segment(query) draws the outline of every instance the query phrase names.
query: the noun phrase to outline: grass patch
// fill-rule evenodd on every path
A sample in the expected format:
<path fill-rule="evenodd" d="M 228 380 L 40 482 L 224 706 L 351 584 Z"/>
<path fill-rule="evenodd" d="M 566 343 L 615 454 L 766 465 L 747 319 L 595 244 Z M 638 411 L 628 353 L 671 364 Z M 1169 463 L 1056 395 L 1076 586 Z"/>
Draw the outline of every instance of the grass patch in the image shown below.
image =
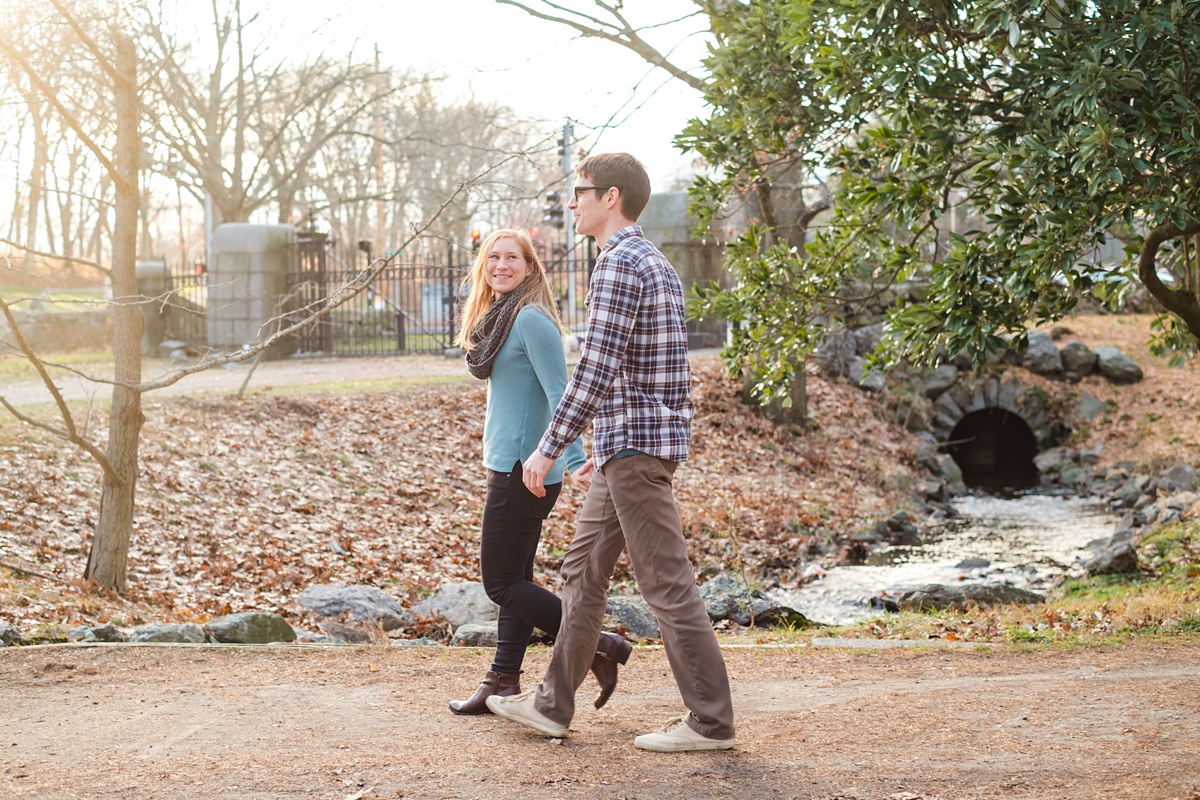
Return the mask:
<path fill-rule="evenodd" d="M 95 350 L 93 351 L 76 351 L 57 353 L 38 353 L 39 358 L 48 364 L 59 364 L 87 372 L 112 374 L 114 359 L 111 350 Z M 15 353 L 0 354 L 0 381 L 14 381 L 39 380 L 39 376 L 34 366 L 23 354 Z M 51 375 L 56 376 L 62 372 L 51 367 Z"/>
<path fill-rule="evenodd" d="M 476 382 L 474 378 L 468 374 L 401 376 L 380 378 L 345 380 L 336 380 L 324 382 L 266 386 L 253 377 L 246 391 L 246 395 L 266 393 L 279 396 L 294 396 L 331 393 L 335 394 L 374 393 L 397 389 Z M 225 390 L 213 393 L 231 393 Z"/>

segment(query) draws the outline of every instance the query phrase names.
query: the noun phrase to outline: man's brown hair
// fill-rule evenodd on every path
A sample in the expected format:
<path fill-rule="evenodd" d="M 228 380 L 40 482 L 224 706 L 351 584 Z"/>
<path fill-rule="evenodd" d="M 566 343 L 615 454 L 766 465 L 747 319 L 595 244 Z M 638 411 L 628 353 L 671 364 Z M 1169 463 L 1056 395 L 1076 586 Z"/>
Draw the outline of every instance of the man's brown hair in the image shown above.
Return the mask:
<path fill-rule="evenodd" d="M 594 185 L 600 187 L 615 187 L 619 189 L 620 208 L 623 216 L 632 221 L 636 221 L 649 201 L 651 192 L 649 176 L 641 162 L 628 153 L 603 153 L 585 157 L 575 169 L 577 176 L 586 178 Z"/>

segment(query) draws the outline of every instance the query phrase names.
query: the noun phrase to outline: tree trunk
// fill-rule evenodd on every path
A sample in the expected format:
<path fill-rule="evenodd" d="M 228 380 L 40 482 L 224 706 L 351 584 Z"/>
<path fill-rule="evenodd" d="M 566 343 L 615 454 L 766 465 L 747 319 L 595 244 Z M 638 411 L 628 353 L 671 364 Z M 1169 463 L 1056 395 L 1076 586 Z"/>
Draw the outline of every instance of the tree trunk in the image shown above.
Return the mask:
<path fill-rule="evenodd" d="M 782 397 L 763 404 L 753 393 L 754 381 L 752 374 L 748 371 L 743 371 L 743 382 L 742 401 L 747 406 L 762 406 L 767 417 L 776 424 L 808 427 L 808 401 L 806 375 L 802 364 L 797 364 L 789 386 L 788 398 L 791 402 L 786 405 Z"/>
<path fill-rule="evenodd" d="M 142 313 L 139 306 L 135 270 L 139 200 L 138 184 L 139 124 L 139 106 L 137 94 L 137 59 L 132 39 L 118 33 L 115 64 L 118 77 L 115 88 L 117 134 L 113 163 L 117 173 L 112 268 L 115 374 L 107 453 L 114 475 L 104 475 L 99 516 L 84 576 L 117 591 L 125 590 L 127 559 L 132 534 L 140 432 L 144 420 L 140 406 Z"/>
<path fill-rule="evenodd" d="M 34 134 L 33 161 L 28 182 L 29 192 L 28 205 L 26 209 L 28 216 L 25 228 L 26 246 L 32 249 L 42 249 L 37 239 L 37 217 L 47 180 L 48 149 L 47 134 L 45 130 L 46 123 L 42 113 L 40 100 L 31 93 L 27 98 Z"/>
<path fill-rule="evenodd" d="M 1175 239 L 1200 235 L 1200 224 L 1192 222 L 1182 229 L 1171 223 L 1158 226 L 1148 233 L 1139 257 L 1139 276 L 1149 293 L 1168 310 L 1179 317 L 1193 336 L 1200 340 L 1200 301 L 1193 292 L 1186 288 L 1172 289 L 1163 284 L 1157 273 L 1157 258 L 1160 247 L 1166 242 Z"/>

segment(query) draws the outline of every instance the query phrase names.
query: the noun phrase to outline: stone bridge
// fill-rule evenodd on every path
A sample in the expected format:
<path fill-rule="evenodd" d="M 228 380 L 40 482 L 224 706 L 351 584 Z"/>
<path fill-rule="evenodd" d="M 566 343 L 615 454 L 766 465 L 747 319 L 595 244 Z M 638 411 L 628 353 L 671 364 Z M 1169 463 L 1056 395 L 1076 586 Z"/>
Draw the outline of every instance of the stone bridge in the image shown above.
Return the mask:
<path fill-rule="evenodd" d="M 1033 459 L 1040 453 L 1063 443 L 1075 428 L 1104 412 L 1105 404 L 1090 394 L 1079 395 L 1072 386 L 1087 375 L 1098 373 L 1114 384 L 1140 381 L 1143 375 L 1137 364 L 1113 347 L 1092 349 L 1074 340 L 1060 349 L 1049 333 L 1032 332 L 1026 350 L 1001 353 L 981 372 L 975 372 L 964 355 L 930 370 L 904 366 L 886 375 L 866 367 L 865 357 L 880 344 L 881 324 L 835 333 L 818 354 L 826 374 L 843 377 L 863 390 L 881 392 L 886 406 L 897 421 L 926 442 L 925 462 L 944 477 L 943 491 L 952 494 L 965 490 L 965 485 L 993 488 L 1036 486 L 1041 477 Z"/>

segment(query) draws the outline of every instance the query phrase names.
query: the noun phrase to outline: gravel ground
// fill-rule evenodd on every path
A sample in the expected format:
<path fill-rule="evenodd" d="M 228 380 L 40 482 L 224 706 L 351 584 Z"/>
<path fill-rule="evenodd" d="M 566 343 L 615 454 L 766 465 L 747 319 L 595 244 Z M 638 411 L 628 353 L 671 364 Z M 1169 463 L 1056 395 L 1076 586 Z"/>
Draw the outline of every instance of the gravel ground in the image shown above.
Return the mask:
<path fill-rule="evenodd" d="M 0 755 L 0 797 L 17 799 L 266 798 L 479 798 L 648 800 L 652 798 L 811 798 L 815 800 L 949 800 L 1091 798 L 1142 800 L 1200 800 L 1200 649 L 1193 646 L 1129 646 L 1075 652 L 913 647 L 868 651 L 822 648 L 727 647 L 739 729 L 736 749 L 713 753 L 656 754 L 636 750 L 631 739 L 681 713 L 680 703 L 662 649 L 637 648 L 609 705 L 597 712 L 590 707 L 594 684 L 585 684 L 569 738 L 550 740 L 492 716 L 456 717 L 445 708 L 448 700 L 468 696 L 487 666 L 488 652 L 461 648 L 141 647 L 129 646 L 0 649 L 0 707 L 4 711 Z M 525 661 L 527 686 L 543 671 L 549 652 L 536 647 Z"/>

